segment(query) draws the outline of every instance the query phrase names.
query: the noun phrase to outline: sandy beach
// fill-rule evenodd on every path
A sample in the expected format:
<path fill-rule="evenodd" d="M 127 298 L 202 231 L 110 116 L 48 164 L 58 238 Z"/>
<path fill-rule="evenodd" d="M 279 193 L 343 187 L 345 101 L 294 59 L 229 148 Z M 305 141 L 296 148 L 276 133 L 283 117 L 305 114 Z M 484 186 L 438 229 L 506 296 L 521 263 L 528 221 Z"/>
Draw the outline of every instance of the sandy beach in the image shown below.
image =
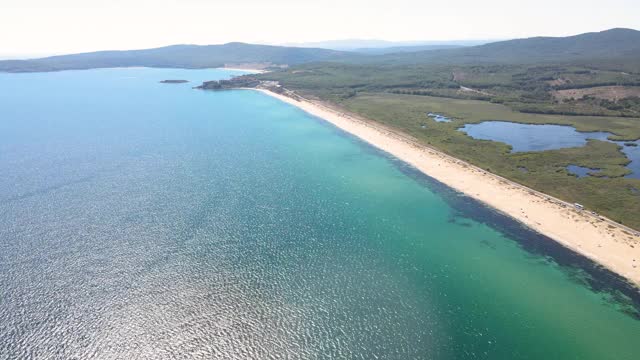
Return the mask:
<path fill-rule="evenodd" d="M 238 67 L 223 67 L 218 69 L 237 71 L 241 71 L 246 72 L 252 74 L 260 74 L 268 72 L 267 70 L 261 69 L 246 68 Z"/>
<path fill-rule="evenodd" d="M 580 211 L 570 204 L 512 182 L 433 149 L 419 144 L 412 139 L 374 122 L 333 108 L 321 102 L 300 98 L 296 99 L 259 88 L 259 91 L 298 107 L 311 114 L 321 118 L 396 157 L 410 164 L 425 174 L 508 215 L 535 230 L 602 265 L 640 287 L 640 238 L 635 231 L 624 227 L 610 220 L 587 211 Z"/>

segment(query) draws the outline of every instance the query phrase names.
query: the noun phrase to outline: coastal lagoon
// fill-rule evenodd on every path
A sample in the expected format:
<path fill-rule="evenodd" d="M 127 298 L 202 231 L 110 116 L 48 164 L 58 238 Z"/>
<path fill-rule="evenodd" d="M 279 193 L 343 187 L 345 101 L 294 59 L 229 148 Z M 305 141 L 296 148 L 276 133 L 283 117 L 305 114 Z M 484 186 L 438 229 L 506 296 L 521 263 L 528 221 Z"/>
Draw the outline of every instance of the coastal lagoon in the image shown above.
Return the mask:
<path fill-rule="evenodd" d="M 606 132 L 579 132 L 573 126 L 545 124 L 524 124 L 505 121 L 485 121 L 477 124 L 467 124 L 459 129 L 459 130 L 476 139 L 496 141 L 505 143 L 512 146 L 512 152 L 541 151 L 584 146 L 589 139 L 612 142 L 620 146 L 622 151 L 631 162 L 627 166 L 632 172 L 625 177 L 640 179 L 640 140 L 632 141 L 614 141 L 607 139 L 613 134 Z M 581 169 L 574 167 L 577 172 L 571 171 L 580 177 L 589 176 Z"/>
<path fill-rule="evenodd" d="M 0 74 L 0 318 L 0 359 L 29 358 L 82 359 L 163 358 L 230 359 L 264 358 L 443 359 L 637 359 L 640 355 L 640 300 L 637 292 L 616 276 L 500 214 L 452 190 L 398 160 L 298 109 L 255 91 L 206 92 L 191 89 L 201 81 L 227 78 L 234 72 L 214 70 L 142 69 L 110 69 L 32 74 Z M 184 84 L 160 84 L 165 79 L 191 80 Z"/>

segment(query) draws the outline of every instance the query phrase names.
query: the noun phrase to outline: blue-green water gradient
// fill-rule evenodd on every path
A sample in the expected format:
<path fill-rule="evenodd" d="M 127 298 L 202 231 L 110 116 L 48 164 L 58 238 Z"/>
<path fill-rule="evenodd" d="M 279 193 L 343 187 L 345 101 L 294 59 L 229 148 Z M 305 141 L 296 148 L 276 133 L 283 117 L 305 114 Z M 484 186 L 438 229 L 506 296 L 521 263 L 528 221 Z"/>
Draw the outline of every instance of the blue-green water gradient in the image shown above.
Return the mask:
<path fill-rule="evenodd" d="M 106 69 L 33 74 L 0 74 L 0 359 L 213 359 L 613 359 L 640 359 L 640 324 L 631 292 L 619 279 L 514 222 L 420 174 L 412 168 L 296 108 L 254 91 L 207 92 L 190 89 L 201 81 L 229 77 L 233 72 L 216 70 L 137 69 Z M 188 84 L 159 84 L 162 79 L 189 79 Z"/>

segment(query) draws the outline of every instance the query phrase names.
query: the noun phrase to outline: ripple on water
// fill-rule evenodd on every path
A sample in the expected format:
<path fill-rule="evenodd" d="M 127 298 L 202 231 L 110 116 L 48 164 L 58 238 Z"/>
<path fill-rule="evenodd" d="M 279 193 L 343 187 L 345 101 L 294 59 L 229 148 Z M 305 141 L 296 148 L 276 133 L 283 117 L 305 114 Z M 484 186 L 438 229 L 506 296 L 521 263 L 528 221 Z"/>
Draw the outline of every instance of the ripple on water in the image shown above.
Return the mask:
<path fill-rule="evenodd" d="M 549 240 L 416 172 L 413 168 L 297 110 L 262 94 L 246 91 L 208 93 L 158 84 L 163 79 L 215 80 L 216 72 L 163 69 L 107 69 L 91 71 L 16 75 L 0 74 L 0 90 L 2 110 L 19 121 L 0 124 L 0 212 L 0 359 L 283 359 L 385 359 L 562 358 L 601 359 L 614 352 L 617 359 L 638 359 L 637 338 L 640 324 L 604 300 L 596 285 L 619 284 L 594 275 L 597 271 Z M 578 283 L 569 273 L 576 268 L 589 270 Z M 548 247 L 557 249 L 549 252 L 530 250 Z M 123 83 L 126 73 L 137 78 Z"/>

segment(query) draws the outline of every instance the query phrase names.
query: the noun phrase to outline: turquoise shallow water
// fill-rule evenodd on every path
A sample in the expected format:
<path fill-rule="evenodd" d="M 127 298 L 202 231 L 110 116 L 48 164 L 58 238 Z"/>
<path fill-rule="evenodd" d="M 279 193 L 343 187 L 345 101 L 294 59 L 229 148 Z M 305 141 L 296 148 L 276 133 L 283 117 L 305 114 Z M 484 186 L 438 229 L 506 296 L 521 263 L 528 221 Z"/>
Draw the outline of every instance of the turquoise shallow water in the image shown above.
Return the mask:
<path fill-rule="evenodd" d="M 640 325 L 637 295 L 614 276 L 506 218 L 420 174 L 403 163 L 293 107 L 252 91 L 204 92 L 190 89 L 199 81 L 227 77 L 230 73 L 217 70 L 106 69 L 39 74 L 0 74 L 0 326 L 0 359 L 156 359 L 179 358 L 210 359 L 286 358 L 297 359 L 636 359 L 640 357 Z M 190 79 L 191 84 L 158 84 L 162 79 Z"/>

